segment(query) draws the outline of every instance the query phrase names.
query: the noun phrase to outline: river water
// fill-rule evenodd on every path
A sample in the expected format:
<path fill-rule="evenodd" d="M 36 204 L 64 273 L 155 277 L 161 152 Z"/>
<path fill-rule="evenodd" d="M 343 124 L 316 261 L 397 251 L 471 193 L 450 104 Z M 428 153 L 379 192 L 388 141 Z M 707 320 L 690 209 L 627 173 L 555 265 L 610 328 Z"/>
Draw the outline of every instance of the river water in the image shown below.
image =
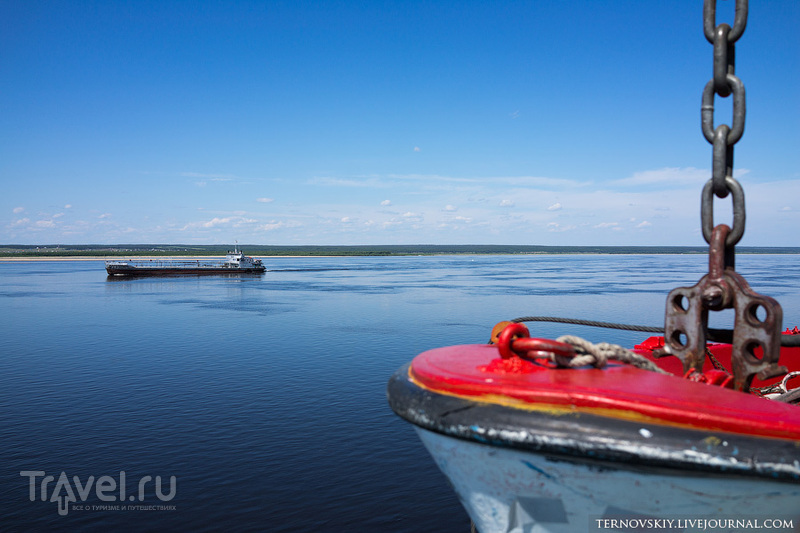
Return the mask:
<path fill-rule="evenodd" d="M 662 326 L 666 294 L 674 287 L 694 285 L 708 268 L 703 255 L 529 255 L 521 256 L 474 256 L 311 258 L 266 258 L 267 274 L 249 277 L 107 278 L 101 261 L 0 262 L 0 531 L 63 530 L 170 530 L 467 532 L 470 520 L 409 425 L 394 415 L 386 403 L 385 386 L 391 374 L 420 351 L 445 345 L 486 342 L 494 323 L 519 316 L 540 315 Z M 746 255 L 737 257 L 737 269 L 757 292 L 775 297 L 784 306 L 785 325 L 800 325 L 800 255 Z M 557 324 L 532 324 L 534 336 L 555 337 L 567 333 L 632 346 L 647 335 Z M 733 316 L 722 312 L 712 326 L 725 327 Z"/>

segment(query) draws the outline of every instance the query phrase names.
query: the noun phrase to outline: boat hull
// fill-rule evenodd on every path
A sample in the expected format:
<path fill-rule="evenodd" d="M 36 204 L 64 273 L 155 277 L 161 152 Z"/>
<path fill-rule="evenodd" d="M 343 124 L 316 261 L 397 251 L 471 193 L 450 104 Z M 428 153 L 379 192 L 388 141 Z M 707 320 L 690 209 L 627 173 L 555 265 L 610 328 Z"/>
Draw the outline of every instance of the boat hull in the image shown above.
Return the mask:
<path fill-rule="evenodd" d="M 262 261 L 246 255 L 236 247 L 233 251 L 229 251 L 224 260 L 219 261 L 197 260 L 182 261 L 173 259 L 129 260 L 113 260 L 105 262 L 106 270 L 109 276 L 174 276 L 179 275 L 186 276 L 260 274 L 266 271 Z"/>
<path fill-rule="evenodd" d="M 191 267 L 180 268 L 158 267 L 138 267 L 130 266 L 108 265 L 106 269 L 109 276 L 178 276 L 225 275 L 256 274 L 261 274 L 265 272 L 266 268 L 238 268 L 216 267 L 201 267 L 197 268 Z"/>
<path fill-rule="evenodd" d="M 719 421 L 708 418 L 711 422 L 707 427 L 694 427 L 684 424 L 674 424 L 628 411 L 605 408 L 589 410 L 580 408 L 577 404 L 563 408 L 551 404 L 511 402 L 499 395 L 471 397 L 433 390 L 418 382 L 412 368 L 407 365 L 392 376 L 387 389 L 390 407 L 401 417 L 418 427 L 457 439 L 552 456 L 561 456 L 568 460 L 589 458 L 612 466 L 618 464 L 640 468 L 660 468 L 682 473 L 698 472 L 716 475 L 746 477 L 791 483 L 800 488 L 800 439 L 796 436 L 781 438 L 719 430 Z M 730 395 L 745 395 L 711 386 L 677 379 L 671 386 L 692 385 L 704 392 L 719 392 L 723 401 Z M 794 406 L 753 398 L 771 408 L 795 410 Z M 565 380 L 581 371 L 560 371 Z M 572 388 L 575 398 L 582 394 L 575 384 Z"/>
<path fill-rule="evenodd" d="M 387 390 L 390 407 L 401 417 L 412 423 L 442 472 L 448 477 L 480 533 L 530 531 L 584 531 L 600 520 L 621 517 L 663 519 L 787 517 L 800 525 L 800 411 L 797 407 L 698 382 L 613 363 L 604 368 L 559 369 L 530 363 L 513 370 L 504 367 L 494 345 L 464 345 L 425 351 L 391 377 Z"/>
<path fill-rule="evenodd" d="M 450 481 L 478 531 L 482 533 L 527 531 L 562 533 L 608 529 L 614 524 L 635 524 L 657 530 L 669 525 L 676 530 L 699 528 L 702 520 L 781 520 L 798 524 L 797 504 L 800 499 L 800 485 L 735 476 L 626 465 L 620 462 L 581 460 L 556 454 L 536 453 L 466 441 L 416 427 L 420 438 L 438 466 Z"/>

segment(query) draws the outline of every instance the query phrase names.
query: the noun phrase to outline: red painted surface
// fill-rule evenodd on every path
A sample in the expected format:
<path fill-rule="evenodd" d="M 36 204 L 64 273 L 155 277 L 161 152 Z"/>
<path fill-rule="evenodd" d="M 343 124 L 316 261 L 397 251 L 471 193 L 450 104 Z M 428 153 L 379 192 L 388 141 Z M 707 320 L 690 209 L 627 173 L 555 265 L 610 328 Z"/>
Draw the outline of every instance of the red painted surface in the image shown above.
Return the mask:
<path fill-rule="evenodd" d="M 675 375 L 683 376 L 683 369 L 681 361 L 675 357 L 665 357 L 657 359 L 652 357 L 652 351 L 665 345 L 663 337 L 651 337 L 635 347 L 635 351 L 647 357 L 656 363 L 661 368 Z M 732 368 L 731 360 L 732 352 L 732 346 L 728 344 L 709 343 L 708 349 L 722 367 L 730 372 Z M 779 364 L 786 366 L 789 371 L 800 371 L 800 347 L 782 347 Z M 760 381 L 756 376 L 750 387 L 758 388 L 779 383 L 783 377 L 778 377 Z M 708 373 L 718 368 L 706 356 L 703 372 Z M 796 326 L 793 330 L 786 330 L 785 334 L 800 334 Z M 755 356 L 760 357 L 762 351 L 758 347 L 755 351 Z"/>
<path fill-rule="evenodd" d="M 516 358 L 501 358 L 495 345 L 463 345 L 436 349 L 422 353 L 412 361 L 410 374 L 419 384 L 432 391 L 469 397 L 492 403 L 503 403 L 520 408 L 544 409 L 556 412 L 588 412 L 618 418 L 647 417 L 650 423 L 696 427 L 709 430 L 767 437 L 800 440 L 800 407 L 682 378 L 682 366 L 676 357 L 668 357 L 656 360 L 659 365 L 677 375 L 665 375 L 624 365 L 611 363 L 603 369 L 590 368 L 562 369 Z M 800 370 L 800 348 L 791 348 L 784 357 L 782 350 L 781 363 L 793 370 Z M 725 357 L 724 349 L 712 348 L 721 360 Z M 728 348 L 726 364 L 730 365 L 730 348 Z M 636 349 L 640 353 L 647 356 L 648 350 Z"/>

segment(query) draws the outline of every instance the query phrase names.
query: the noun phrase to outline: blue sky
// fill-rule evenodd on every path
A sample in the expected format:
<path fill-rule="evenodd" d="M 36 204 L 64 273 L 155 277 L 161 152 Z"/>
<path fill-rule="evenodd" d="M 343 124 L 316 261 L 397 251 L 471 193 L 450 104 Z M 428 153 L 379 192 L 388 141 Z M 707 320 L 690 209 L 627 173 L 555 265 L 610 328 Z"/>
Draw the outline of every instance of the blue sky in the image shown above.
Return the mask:
<path fill-rule="evenodd" d="M 699 219 L 700 189 L 710 175 L 711 149 L 700 130 L 700 93 L 711 75 L 712 49 L 702 34 L 702 0 L 530 0 L 522 2 L 384 1 L 70 1 L 2 0 L 0 10 L 0 244 L 119 243 L 400 244 L 703 245 Z M 747 88 L 747 128 L 735 151 L 735 172 L 745 188 L 748 219 L 742 246 L 800 246 L 800 64 L 800 1 L 751 1 L 747 30 L 737 44 L 737 73 Z M 716 123 L 730 123 L 730 99 L 716 98 Z M 716 200 L 717 222 L 730 222 L 730 199 Z M 732 21 L 733 0 L 720 1 L 718 21 Z"/>

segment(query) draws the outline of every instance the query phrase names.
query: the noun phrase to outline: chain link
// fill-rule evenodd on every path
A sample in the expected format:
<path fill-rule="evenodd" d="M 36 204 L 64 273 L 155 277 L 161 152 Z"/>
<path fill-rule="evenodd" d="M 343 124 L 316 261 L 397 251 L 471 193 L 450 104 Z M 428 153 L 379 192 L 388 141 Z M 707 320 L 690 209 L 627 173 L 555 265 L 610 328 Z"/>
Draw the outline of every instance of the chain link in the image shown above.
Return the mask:
<path fill-rule="evenodd" d="M 740 183 L 735 179 L 728 177 L 724 177 L 725 188 L 732 193 L 733 211 L 733 216 L 734 222 L 729 234 L 726 236 L 725 247 L 732 251 L 734 246 L 741 238 L 744 232 L 745 220 L 745 207 L 744 192 Z M 705 240 L 710 244 L 714 228 L 713 221 L 713 212 L 714 184 L 713 180 L 709 180 L 704 187 L 702 192 L 701 209 L 703 214 L 702 221 L 702 231 Z"/>
<path fill-rule="evenodd" d="M 710 181 L 715 197 L 725 198 L 736 189 L 741 193 L 741 188 L 733 177 L 734 146 L 741 138 L 744 133 L 746 109 L 744 84 L 735 74 L 735 43 L 743 33 L 747 22 L 748 0 L 736 0 L 734 22 L 733 28 L 724 23 L 716 25 L 716 0 L 704 0 L 704 32 L 707 39 L 714 46 L 713 55 L 713 77 L 706 85 L 703 91 L 701 110 L 701 124 L 704 137 L 712 146 L 712 177 Z M 715 99 L 716 95 L 725 98 L 733 94 L 733 115 L 732 126 L 721 124 L 715 128 L 714 119 Z M 734 196 L 734 212 L 733 229 L 725 246 L 732 247 L 738 243 L 744 232 L 744 210 L 743 193 L 738 200 Z M 708 202 L 705 187 L 702 197 L 701 223 L 705 240 L 710 243 L 711 230 L 715 225 L 713 219 L 713 198 Z"/>
<path fill-rule="evenodd" d="M 748 0 L 736 0 L 734 20 L 734 26 L 728 37 L 728 41 L 732 44 L 736 42 L 742 35 L 746 27 L 748 11 Z M 714 42 L 714 35 L 716 28 L 716 0 L 706 0 L 704 4 L 704 10 L 703 14 L 704 20 L 704 33 L 708 41 L 713 44 Z"/>

